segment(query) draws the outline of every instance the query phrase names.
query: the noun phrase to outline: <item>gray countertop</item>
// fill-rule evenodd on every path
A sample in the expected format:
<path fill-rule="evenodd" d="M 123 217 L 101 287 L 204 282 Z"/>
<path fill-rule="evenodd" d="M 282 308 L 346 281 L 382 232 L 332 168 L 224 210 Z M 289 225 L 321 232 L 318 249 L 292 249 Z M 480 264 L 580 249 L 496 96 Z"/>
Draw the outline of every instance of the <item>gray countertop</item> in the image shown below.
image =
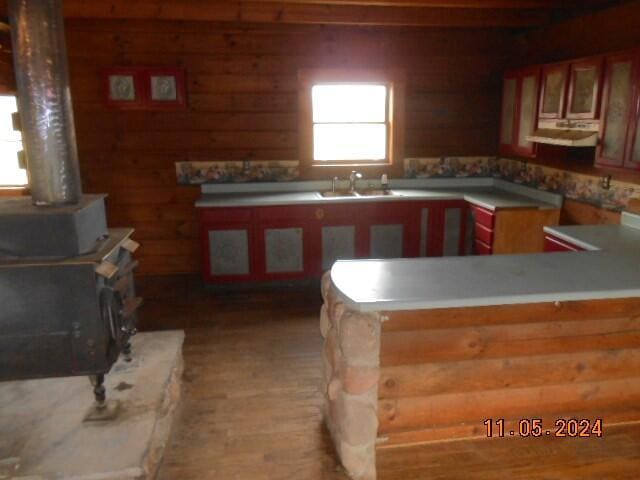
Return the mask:
<path fill-rule="evenodd" d="M 545 227 L 545 232 L 550 233 L 559 238 L 565 240 L 589 251 L 595 251 L 604 250 L 622 253 L 629 253 L 640 252 L 640 229 L 630 227 L 622 225 L 585 225 L 581 226 L 563 226 Z"/>
<path fill-rule="evenodd" d="M 539 191 L 529 188 L 492 179 L 480 179 L 488 181 L 479 182 L 474 179 L 456 179 L 456 182 L 425 182 L 423 186 L 419 182 L 398 180 L 392 183 L 393 195 L 379 196 L 323 197 L 320 192 L 330 188 L 326 182 L 292 182 L 296 185 L 282 185 L 281 189 L 292 188 L 307 188 L 311 190 L 275 191 L 265 187 L 261 192 L 260 185 L 256 185 L 253 190 L 244 188 L 247 191 L 233 192 L 226 188 L 209 188 L 203 191 L 203 196 L 195 203 L 198 208 L 272 206 L 285 205 L 350 203 L 428 200 L 447 200 L 462 199 L 492 210 L 506 208 L 559 208 L 563 202 L 561 196 Z"/>
<path fill-rule="evenodd" d="M 408 310 L 472 306 L 636 297 L 640 295 L 640 217 L 624 214 L 622 225 L 605 225 L 548 227 L 544 230 L 591 251 L 571 253 L 555 253 L 414 259 L 337 261 L 331 271 L 332 280 L 344 302 L 352 308 L 363 311 Z"/>
<path fill-rule="evenodd" d="M 354 309 L 362 311 L 414 310 L 439 308 L 596 299 L 636 297 L 640 295 L 640 256 L 636 256 L 632 262 L 628 256 L 602 251 L 593 252 L 434 258 L 428 259 L 358 260 L 336 262 L 331 271 L 332 281 L 345 303 Z"/>

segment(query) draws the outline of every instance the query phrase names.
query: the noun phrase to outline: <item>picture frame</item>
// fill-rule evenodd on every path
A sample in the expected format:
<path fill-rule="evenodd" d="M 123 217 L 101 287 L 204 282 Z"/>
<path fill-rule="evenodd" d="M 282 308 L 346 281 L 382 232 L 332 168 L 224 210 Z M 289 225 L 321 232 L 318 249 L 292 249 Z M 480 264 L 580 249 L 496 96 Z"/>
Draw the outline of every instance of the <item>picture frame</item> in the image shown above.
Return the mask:
<path fill-rule="evenodd" d="M 143 107 L 145 101 L 146 95 L 144 91 L 143 71 L 141 69 L 132 67 L 116 67 L 103 70 L 103 78 L 104 98 L 105 104 L 108 108 L 119 109 L 139 109 Z"/>
<path fill-rule="evenodd" d="M 115 67 L 103 70 L 104 98 L 105 104 L 108 108 L 115 109 L 173 110 L 186 108 L 185 73 L 184 68 L 174 67 Z"/>
<path fill-rule="evenodd" d="M 147 108 L 152 109 L 181 109 L 186 107 L 185 76 L 184 68 L 146 68 L 144 75 L 145 89 L 147 93 L 146 104 Z"/>

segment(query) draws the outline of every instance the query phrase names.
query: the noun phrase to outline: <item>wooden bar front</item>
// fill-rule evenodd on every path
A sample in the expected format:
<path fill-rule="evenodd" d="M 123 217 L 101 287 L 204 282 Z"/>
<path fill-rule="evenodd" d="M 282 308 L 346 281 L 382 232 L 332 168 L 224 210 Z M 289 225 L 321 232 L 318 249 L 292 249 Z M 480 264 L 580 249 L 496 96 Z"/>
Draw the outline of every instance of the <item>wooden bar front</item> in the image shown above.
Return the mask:
<path fill-rule="evenodd" d="M 375 441 L 375 450 L 469 438 L 487 438 L 486 419 L 505 419 L 506 438 L 512 430 L 518 436 L 520 419 L 542 419 L 543 428 L 555 435 L 555 419 L 602 419 L 604 433 L 614 425 L 640 421 L 640 298 L 633 298 L 436 309 L 428 310 L 362 313 L 351 310 L 343 305 L 337 293 L 325 278 L 325 316 L 323 334 L 334 331 L 335 337 L 325 344 L 325 356 L 333 351 L 333 364 L 326 373 L 327 389 L 334 378 L 332 395 L 344 385 L 367 385 L 366 381 L 358 382 L 358 371 L 349 365 L 350 360 L 340 346 L 353 340 L 341 337 L 351 319 L 380 322 L 379 342 L 370 342 L 373 348 L 379 348 L 378 381 L 368 392 L 356 391 L 363 398 L 374 395 L 377 399 L 377 435 Z M 375 468 L 371 465 L 367 468 L 356 462 L 351 470 L 341 457 L 352 478 L 375 479 Z M 338 415 L 327 419 L 331 432 L 347 432 L 356 425 L 330 425 L 345 420 Z M 342 451 L 338 443 L 345 443 L 345 435 L 334 435 L 338 453 Z M 370 365 L 361 375 L 372 373 Z M 363 463 L 371 460 L 362 456 Z"/>

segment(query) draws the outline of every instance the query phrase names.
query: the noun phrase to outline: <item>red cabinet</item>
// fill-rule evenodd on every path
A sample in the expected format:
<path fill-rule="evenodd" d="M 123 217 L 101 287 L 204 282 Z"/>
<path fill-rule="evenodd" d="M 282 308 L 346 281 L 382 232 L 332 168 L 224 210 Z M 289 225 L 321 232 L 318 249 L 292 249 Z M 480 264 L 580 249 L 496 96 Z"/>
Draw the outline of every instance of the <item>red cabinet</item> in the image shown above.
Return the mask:
<path fill-rule="evenodd" d="M 639 87 L 638 74 L 638 52 L 619 54 L 605 58 L 605 79 L 602 106 L 602 120 L 600 128 L 600 141 L 596 154 L 596 164 L 600 166 L 622 167 L 627 166 L 633 168 L 640 159 L 640 155 L 635 160 L 633 152 L 637 144 L 634 140 L 637 133 Z"/>
<path fill-rule="evenodd" d="M 495 211 L 490 210 L 480 206 L 471 204 L 472 217 L 474 220 L 474 253 L 481 255 L 491 255 L 493 252 L 493 247 L 495 220 L 496 216 Z"/>
<path fill-rule="evenodd" d="M 563 63 L 561 64 L 545 65 L 542 69 L 542 76 L 539 115 L 539 119 L 559 119 L 563 118 L 565 110 L 565 103 L 569 72 L 569 63 Z"/>
<path fill-rule="evenodd" d="M 203 275 L 206 281 L 214 283 L 241 281 L 283 280 L 318 277 L 338 259 L 369 258 L 387 258 L 454 255 L 464 254 L 467 207 L 465 201 L 416 201 L 332 203 L 285 206 L 233 208 L 203 208 L 200 213 L 203 260 Z"/>
<path fill-rule="evenodd" d="M 504 76 L 500 142 L 500 152 L 505 155 L 535 156 L 536 145 L 525 138 L 532 134 L 536 128 L 540 82 L 540 69 L 535 67 L 510 72 Z"/>
<path fill-rule="evenodd" d="M 566 118 L 569 119 L 593 120 L 599 118 L 600 94 L 600 89 L 602 74 L 602 57 L 595 57 L 571 63 L 569 72 L 568 95 Z"/>
<path fill-rule="evenodd" d="M 544 252 L 571 252 L 584 251 L 584 249 L 572 243 L 562 239 L 550 234 L 545 234 Z"/>

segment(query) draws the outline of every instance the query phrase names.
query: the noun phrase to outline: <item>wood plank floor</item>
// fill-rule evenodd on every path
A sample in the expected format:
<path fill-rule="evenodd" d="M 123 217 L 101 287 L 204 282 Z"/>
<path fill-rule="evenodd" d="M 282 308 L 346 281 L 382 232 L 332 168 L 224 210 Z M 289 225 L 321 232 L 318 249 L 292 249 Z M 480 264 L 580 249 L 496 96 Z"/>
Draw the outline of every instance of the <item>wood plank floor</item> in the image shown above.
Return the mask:
<path fill-rule="evenodd" d="M 315 287 L 310 289 L 233 293 L 188 290 L 184 296 L 173 290 L 167 290 L 156 298 L 148 298 L 142 314 L 142 325 L 186 329 L 185 358 L 185 391 L 183 403 L 159 475 L 160 480 L 206 480 L 210 479 L 249 480 L 303 479 L 314 480 L 343 480 L 347 478 L 335 459 L 328 437 L 322 426 L 320 384 L 321 370 L 320 353 L 321 341 L 317 323 L 320 300 Z M 630 426 L 607 430 L 603 439 L 505 439 L 461 441 L 408 448 L 383 450 L 378 453 L 379 480 L 520 479 L 552 480 L 569 479 L 640 479 L 640 426 Z"/>

